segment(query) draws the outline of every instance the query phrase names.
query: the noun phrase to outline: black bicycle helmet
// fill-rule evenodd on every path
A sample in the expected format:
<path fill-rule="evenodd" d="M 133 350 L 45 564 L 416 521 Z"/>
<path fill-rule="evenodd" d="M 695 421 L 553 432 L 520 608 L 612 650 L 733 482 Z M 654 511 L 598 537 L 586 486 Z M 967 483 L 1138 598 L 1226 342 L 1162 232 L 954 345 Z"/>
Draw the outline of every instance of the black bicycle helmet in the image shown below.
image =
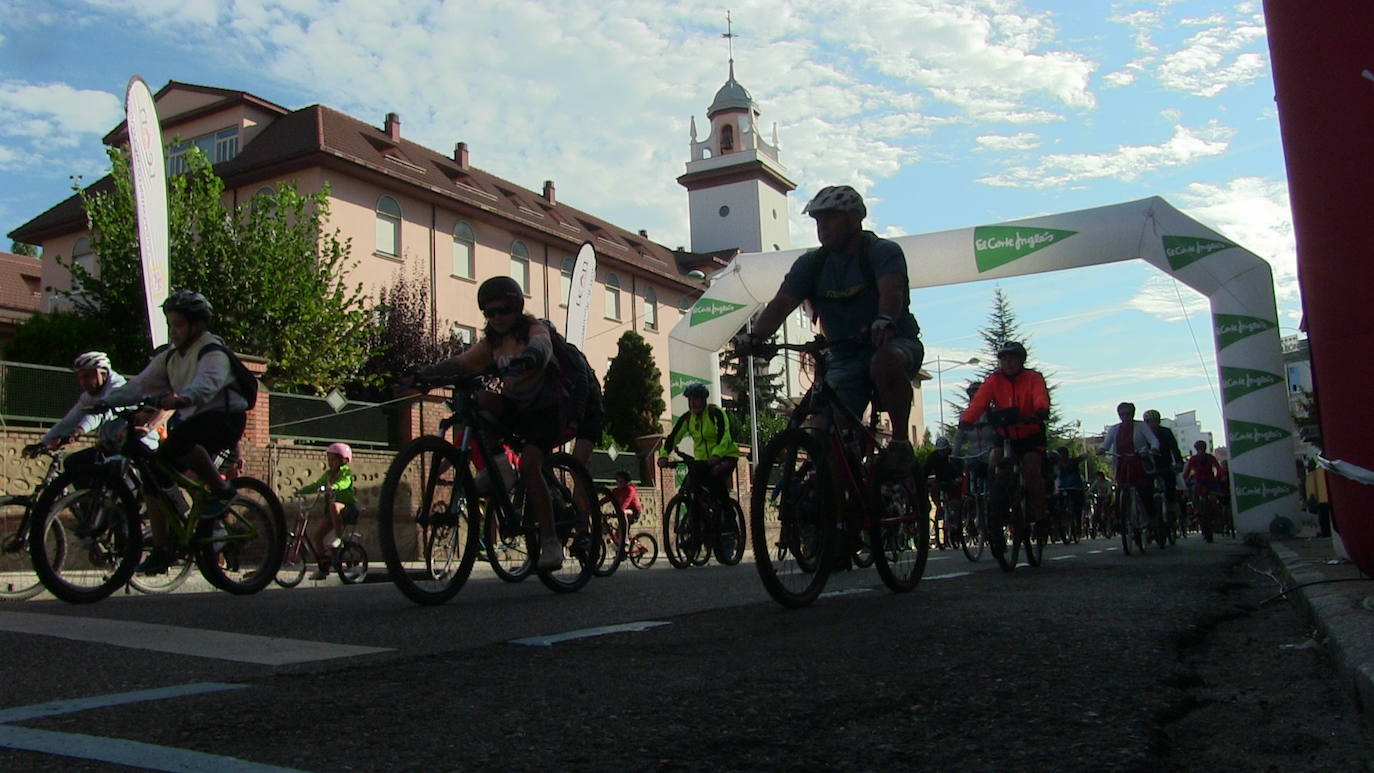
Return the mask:
<path fill-rule="evenodd" d="M 684 397 L 689 398 L 702 398 L 704 399 L 709 397 L 709 389 L 704 383 L 698 382 L 694 382 L 686 387 L 683 392 Z"/>
<path fill-rule="evenodd" d="M 965 387 L 967 396 L 971 398 L 976 395 L 977 391 L 981 388 L 983 381 L 974 381 Z"/>
<path fill-rule="evenodd" d="M 860 194 L 853 187 L 846 185 L 824 187 L 815 196 L 804 208 L 803 213 L 810 215 L 827 211 L 856 212 L 866 217 L 866 207 Z"/>
<path fill-rule="evenodd" d="M 1010 355 L 1014 356 L 1018 356 L 1023 360 L 1027 358 L 1027 351 L 1021 343 L 1017 342 L 1003 342 L 997 351 L 997 357 L 1001 357 Z"/>
<path fill-rule="evenodd" d="M 165 312 L 176 311 L 190 320 L 208 321 L 213 313 L 213 307 L 205 296 L 197 292 L 184 289 L 175 292 L 164 301 L 161 308 Z"/>
<path fill-rule="evenodd" d="M 517 301 L 519 309 L 523 311 L 524 297 L 524 292 L 516 280 L 508 276 L 496 276 L 486 280 L 479 286 L 477 299 L 479 307 L 485 309 L 490 303 L 504 299 L 508 299 Z"/>

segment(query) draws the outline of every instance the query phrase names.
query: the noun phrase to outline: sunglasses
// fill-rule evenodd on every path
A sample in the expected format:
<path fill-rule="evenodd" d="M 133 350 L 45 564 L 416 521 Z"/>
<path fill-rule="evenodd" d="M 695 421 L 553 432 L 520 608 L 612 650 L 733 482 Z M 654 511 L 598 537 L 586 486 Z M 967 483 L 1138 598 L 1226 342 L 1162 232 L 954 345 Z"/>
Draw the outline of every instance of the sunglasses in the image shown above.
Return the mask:
<path fill-rule="evenodd" d="M 483 317 L 490 318 L 497 316 L 514 314 L 517 309 L 511 305 L 495 306 L 482 309 Z"/>

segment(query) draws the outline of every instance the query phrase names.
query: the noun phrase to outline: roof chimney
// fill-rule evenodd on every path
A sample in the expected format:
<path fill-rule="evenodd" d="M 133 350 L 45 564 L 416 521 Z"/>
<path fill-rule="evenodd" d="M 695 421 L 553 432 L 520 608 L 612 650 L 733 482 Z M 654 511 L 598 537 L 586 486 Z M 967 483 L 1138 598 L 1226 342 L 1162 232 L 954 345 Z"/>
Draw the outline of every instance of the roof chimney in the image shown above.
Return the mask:
<path fill-rule="evenodd" d="M 545 180 L 543 188 L 543 197 L 551 204 L 556 204 L 556 194 L 554 181 L 550 180 Z"/>
<path fill-rule="evenodd" d="M 648 234 L 646 229 L 639 229 L 638 234 L 642 237 L 647 239 L 648 238 Z"/>
<path fill-rule="evenodd" d="M 464 169 L 468 168 L 469 163 L 468 158 L 468 148 L 466 142 L 457 142 L 454 147 L 453 155 L 453 159 L 459 167 Z"/>
<path fill-rule="evenodd" d="M 395 141 L 399 140 L 400 136 L 400 119 L 398 113 L 390 112 L 386 114 L 384 130 L 390 140 Z"/>

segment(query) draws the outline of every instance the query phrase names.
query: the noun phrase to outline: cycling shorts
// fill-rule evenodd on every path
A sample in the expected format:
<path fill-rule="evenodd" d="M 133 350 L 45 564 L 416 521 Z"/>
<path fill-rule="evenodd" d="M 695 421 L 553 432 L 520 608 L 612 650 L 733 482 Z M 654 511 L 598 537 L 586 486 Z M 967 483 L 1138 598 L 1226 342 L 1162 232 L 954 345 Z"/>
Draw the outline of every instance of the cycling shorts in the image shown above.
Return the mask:
<path fill-rule="evenodd" d="M 227 413 L 223 411 L 205 411 L 178 422 L 158 448 L 158 452 L 163 458 L 175 460 L 184 456 L 198 445 L 212 457 L 225 450 L 235 447 L 243 435 L 246 425 L 246 416 L 244 412 Z"/>
<path fill-rule="evenodd" d="M 827 366 L 826 381 L 836 393 L 841 403 L 858 416 L 862 416 L 873 390 L 873 386 L 870 374 L 870 365 L 875 352 L 869 345 L 858 349 L 832 349 L 827 355 Z M 908 359 L 907 377 L 911 379 L 916 377 L 924 357 L 924 346 L 918 339 L 895 337 L 889 343 L 904 353 Z"/>

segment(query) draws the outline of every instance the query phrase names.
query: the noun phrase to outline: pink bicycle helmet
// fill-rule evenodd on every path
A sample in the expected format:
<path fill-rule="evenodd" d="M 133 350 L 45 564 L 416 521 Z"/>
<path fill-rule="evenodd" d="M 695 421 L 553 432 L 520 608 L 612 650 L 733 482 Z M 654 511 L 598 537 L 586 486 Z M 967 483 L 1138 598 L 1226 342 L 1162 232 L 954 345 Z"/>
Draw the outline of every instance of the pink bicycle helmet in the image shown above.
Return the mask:
<path fill-rule="evenodd" d="M 341 442 L 337 442 L 330 445 L 326 448 L 327 453 L 336 454 L 343 458 L 345 462 L 351 462 L 352 454 L 351 448 L 348 444 Z"/>

